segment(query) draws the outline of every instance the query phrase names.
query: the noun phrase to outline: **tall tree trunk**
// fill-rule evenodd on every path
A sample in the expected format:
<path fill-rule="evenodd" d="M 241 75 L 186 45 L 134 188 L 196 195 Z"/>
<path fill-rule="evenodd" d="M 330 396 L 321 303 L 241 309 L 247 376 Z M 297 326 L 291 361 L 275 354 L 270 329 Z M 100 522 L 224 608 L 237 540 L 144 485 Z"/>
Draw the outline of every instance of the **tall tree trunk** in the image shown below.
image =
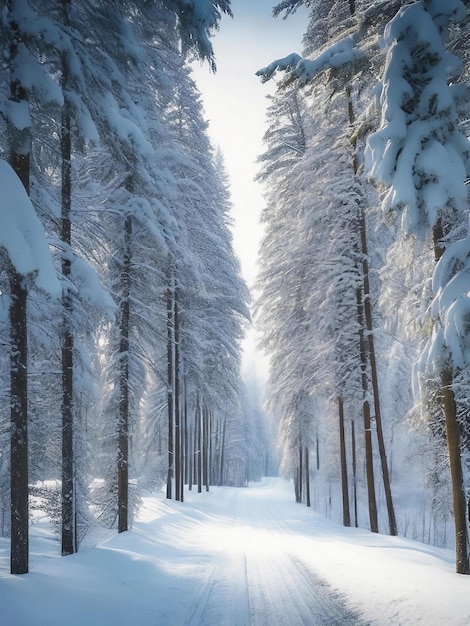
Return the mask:
<path fill-rule="evenodd" d="M 10 307 L 9 311 L 11 348 L 10 359 L 11 385 L 11 535 L 11 574 L 27 574 L 29 566 L 28 474 L 28 428 L 27 393 L 27 291 L 23 285 L 23 278 L 13 270 L 10 279 Z"/>
<path fill-rule="evenodd" d="M 447 366 L 441 373 L 443 403 L 445 416 L 446 435 L 448 448 L 452 486 L 455 532 L 456 560 L 456 572 L 462 574 L 470 574 L 468 548 L 467 508 L 461 460 L 460 434 L 454 394 L 452 389 L 453 377 L 451 369 Z"/>
<path fill-rule="evenodd" d="M 302 502 L 303 496 L 303 448 L 302 443 L 299 443 L 298 450 L 298 470 L 297 474 L 298 478 L 298 503 Z"/>
<path fill-rule="evenodd" d="M 191 453 L 190 449 L 191 445 L 191 436 L 189 431 L 188 416 L 188 407 L 187 396 L 186 383 L 184 383 L 184 387 L 183 396 L 184 400 L 183 405 L 183 419 L 184 441 L 184 483 L 189 485 L 190 468 L 191 462 Z"/>
<path fill-rule="evenodd" d="M 132 232 L 132 219 L 130 215 L 125 218 L 124 231 L 124 238 L 125 247 L 121 272 L 121 281 L 122 297 L 120 305 L 120 341 L 119 352 L 120 356 L 119 413 L 117 466 L 118 482 L 118 533 L 128 531 L 128 517 L 129 499 L 128 495 L 129 473 L 129 422 L 130 400 L 129 343 L 130 325 L 130 289 L 132 252 L 131 248 Z"/>
<path fill-rule="evenodd" d="M 340 437 L 340 455 L 341 475 L 342 493 L 343 515 L 343 525 L 347 527 L 351 525 L 350 521 L 349 492 L 347 466 L 345 433 L 344 418 L 344 405 L 343 400 L 340 396 L 338 399 L 339 427 Z"/>
<path fill-rule="evenodd" d="M 370 294 L 369 277 L 368 254 L 365 217 L 363 210 L 360 210 L 359 218 L 362 254 L 363 276 L 363 299 L 365 319 L 367 334 L 367 343 L 373 395 L 377 438 L 387 510 L 389 523 L 389 533 L 393 536 L 398 535 L 392 495 L 388 465 L 386 454 L 382 423 L 377 369 L 375 351 L 371 301 Z"/>
<path fill-rule="evenodd" d="M 455 533 L 456 565 L 456 572 L 462 574 L 470 574 L 468 545 L 467 507 L 462 468 L 461 454 L 460 431 L 453 387 L 453 372 L 451 366 L 446 366 L 441 372 L 441 389 L 445 421 L 446 437 L 448 449 L 453 499 Z M 433 240 L 436 263 L 444 253 L 441 241 L 444 235 L 441 219 L 439 219 L 433 229 Z"/>
<path fill-rule="evenodd" d="M 203 424 L 203 447 L 202 451 L 203 459 L 203 482 L 207 491 L 209 491 L 210 477 L 210 438 L 209 415 L 209 410 L 205 402 L 203 402 L 202 414 Z"/>
<path fill-rule="evenodd" d="M 182 464 L 181 416 L 180 407 L 180 379 L 179 356 L 179 328 L 177 292 L 175 287 L 173 301 L 173 316 L 174 338 L 174 395 L 174 424 L 175 428 L 174 453 L 175 477 L 175 499 L 182 502 L 182 495 L 181 482 L 183 469 Z"/>
<path fill-rule="evenodd" d="M 310 482 L 310 478 L 309 455 L 309 449 L 306 445 L 305 450 L 305 476 L 306 498 L 306 506 L 309 507 L 311 506 Z"/>
<path fill-rule="evenodd" d="M 224 475 L 225 457 L 226 433 L 227 419 L 227 415 L 225 415 L 223 420 L 221 437 L 220 448 L 220 458 L 219 481 L 219 485 L 224 485 L 224 481 L 225 477 Z"/>
<path fill-rule="evenodd" d="M 174 321 L 173 317 L 174 313 L 173 294 L 173 290 L 172 285 L 173 279 L 170 271 L 169 280 L 169 285 L 166 296 L 167 298 L 167 406 L 168 428 L 168 460 L 167 475 L 166 496 L 167 500 L 172 498 L 172 483 L 174 475 Z"/>
<path fill-rule="evenodd" d="M 196 415 L 196 419 L 197 443 L 196 447 L 197 457 L 197 471 L 198 493 L 202 493 L 202 483 L 203 475 L 202 470 L 203 466 L 202 459 L 203 461 L 202 450 L 202 414 L 199 395 L 197 399 Z"/>
<path fill-rule="evenodd" d="M 23 574 L 29 571 L 29 538 L 28 447 L 28 395 L 27 370 L 27 288 L 23 277 L 12 268 L 10 272 L 10 301 L 9 312 L 10 334 L 10 411 L 11 431 L 10 435 L 11 489 L 11 535 L 10 568 L 12 574 Z M 29 196 L 30 164 L 30 136 L 29 127 L 22 130 L 16 128 L 10 121 L 8 128 L 10 149 L 9 161 Z M 14 67 L 22 37 L 13 12 L 12 1 L 7 3 L 10 32 L 10 68 Z M 10 100 L 28 107 L 28 95 L 19 78 L 11 75 L 10 82 Z"/>
<path fill-rule="evenodd" d="M 65 281 L 62 298 L 62 308 L 63 312 L 61 346 L 62 382 L 62 503 L 62 555 L 69 555 L 76 552 L 74 476 L 74 430 L 73 361 L 74 339 L 71 328 L 72 300 L 68 287 L 68 283 L 71 272 L 71 265 L 69 257 L 64 257 L 62 261 L 62 271 Z M 65 98 L 61 113 L 61 239 L 70 249 L 71 245 L 71 193 L 72 189 L 71 170 L 71 118 L 69 101 Z M 69 73 L 66 55 L 62 54 L 62 89 L 67 92 L 69 80 Z M 65 26 L 69 25 L 70 8 L 71 4 L 70 0 L 61 0 L 62 8 L 62 21 Z"/>
<path fill-rule="evenodd" d="M 371 532 L 378 532 L 378 524 L 374 474 L 371 423 L 370 406 L 368 398 L 369 393 L 368 386 L 366 345 L 364 334 L 362 293 L 360 288 L 357 288 L 356 294 L 358 313 L 359 337 L 361 364 L 361 371 L 363 398 L 363 409 L 365 448 L 366 475 L 367 483 L 369 516 L 370 528 Z"/>
<path fill-rule="evenodd" d="M 362 272 L 363 290 L 361 296 L 361 305 L 362 311 L 360 316 L 365 324 L 367 335 L 367 343 L 364 342 L 364 335 L 361 339 L 363 358 L 368 359 L 371 372 L 371 377 L 378 446 L 389 522 L 389 529 L 390 535 L 397 535 L 397 528 L 392 496 L 388 466 L 386 456 L 382 424 L 378 380 L 376 363 L 369 280 L 368 253 L 365 218 L 364 211 L 358 206 L 358 225 L 362 263 Z M 353 127 L 355 120 L 350 88 L 347 87 L 346 92 L 348 107 L 349 126 Z M 358 164 L 355 139 L 353 141 L 353 171 L 356 177 L 358 170 Z M 369 423 L 370 430 L 370 406 L 368 402 L 364 414 L 365 422 Z M 355 10 L 354 3 L 350 3 L 351 16 Z M 366 454 L 372 458 L 372 453 L 366 445 Z M 369 499 L 373 496 L 369 492 Z M 375 486 L 374 488 L 374 501 L 375 499 Z M 368 439 L 366 430 L 366 441 Z"/>
<path fill-rule="evenodd" d="M 355 527 L 358 527 L 358 522 L 357 499 L 357 465 L 356 448 L 355 427 L 355 423 L 353 419 L 351 422 L 351 437 L 352 459 L 353 485 L 353 494 L 354 516 L 354 522 Z"/>

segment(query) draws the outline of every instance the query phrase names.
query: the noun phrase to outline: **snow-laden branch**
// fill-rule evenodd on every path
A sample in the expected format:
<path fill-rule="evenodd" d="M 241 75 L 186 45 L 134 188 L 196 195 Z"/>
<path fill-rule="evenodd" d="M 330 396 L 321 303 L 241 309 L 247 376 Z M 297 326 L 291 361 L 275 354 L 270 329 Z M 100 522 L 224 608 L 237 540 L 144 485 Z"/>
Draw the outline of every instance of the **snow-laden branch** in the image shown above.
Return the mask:
<path fill-rule="evenodd" d="M 47 241 L 43 229 L 28 195 L 22 183 L 10 165 L 5 160 L 0 160 L 0 187 L 1 191 L 0 200 L 0 253 L 4 253 L 16 272 L 27 279 L 32 281 L 37 287 L 54 297 L 61 297 L 61 287 L 55 271 Z"/>
<path fill-rule="evenodd" d="M 417 373 L 428 370 L 432 371 L 440 364 L 443 354 L 450 356 L 454 369 L 461 370 L 470 364 L 470 338 L 468 334 L 468 326 L 470 318 L 470 233 L 465 239 L 459 240 L 449 245 L 436 266 L 433 276 L 432 287 L 435 295 L 431 307 L 432 315 L 438 322 L 416 366 Z"/>
<path fill-rule="evenodd" d="M 332 45 L 314 59 L 306 59 L 295 53 L 293 53 L 281 59 L 277 59 L 264 68 L 257 71 L 256 75 L 260 77 L 263 83 L 270 80 L 277 71 L 288 71 L 291 75 L 299 80 L 300 84 L 305 84 L 323 71 L 332 68 L 338 68 L 363 58 L 365 53 L 356 47 L 354 36 L 349 36 Z"/>
<path fill-rule="evenodd" d="M 184 52 L 193 51 L 202 60 L 208 60 L 213 70 L 215 69 L 214 55 L 212 45 L 210 40 L 213 33 L 218 30 L 220 21 L 223 13 L 232 16 L 230 4 L 230 0 L 165 0 L 174 10 L 178 17 L 180 29 L 180 35 Z"/>

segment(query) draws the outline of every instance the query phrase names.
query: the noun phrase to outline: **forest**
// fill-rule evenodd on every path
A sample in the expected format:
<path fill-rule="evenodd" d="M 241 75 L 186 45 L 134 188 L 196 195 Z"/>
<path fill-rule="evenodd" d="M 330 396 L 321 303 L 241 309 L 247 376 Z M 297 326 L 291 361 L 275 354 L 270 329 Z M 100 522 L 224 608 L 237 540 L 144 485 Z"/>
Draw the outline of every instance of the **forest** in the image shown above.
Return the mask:
<path fill-rule="evenodd" d="M 270 101 L 264 153 L 259 157 L 259 178 L 265 186 L 266 204 L 262 217 L 266 229 L 260 252 L 258 316 L 263 330 L 263 346 L 271 358 L 267 407 L 280 429 L 281 471 L 294 479 L 296 499 L 342 519 L 345 526 L 369 527 L 372 532 L 398 533 L 435 545 L 456 547 L 456 572 L 468 574 L 469 430 L 469 286 L 468 183 L 470 170 L 468 4 L 459 1 L 377 2 L 306 2 L 285 0 L 274 7 L 274 14 L 287 16 L 303 4 L 311 8 L 302 53 L 278 59 L 258 71 L 261 80 L 278 79 L 277 93 Z"/>
<path fill-rule="evenodd" d="M 54 526 L 63 557 L 74 553 L 94 526 L 127 532 L 146 492 L 164 489 L 166 498 L 183 502 L 187 490 L 208 491 L 211 485 L 242 487 L 276 470 L 293 482 L 295 500 L 347 525 L 406 537 L 456 550 L 456 572 L 468 575 L 468 507 L 470 483 L 470 434 L 467 423 L 470 346 L 468 183 L 470 171 L 468 1 L 283 0 L 273 7 L 273 16 L 286 19 L 302 4 L 310 9 L 301 54 L 278 59 L 258 71 L 261 81 L 276 80 L 276 94 L 269 98 L 264 152 L 259 156 L 259 180 L 265 191 L 259 276 L 253 300 L 243 279 L 233 246 L 229 178 L 221 152 L 212 147 L 198 89 L 189 64 L 196 58 L 217 71 L 212 39 L 223 15 L 233 15 L 229 0 L 146 0 L 130 2 L 71 0 L 9 0 L 2 3 L 3 60 L 0 81 L 1 138 L 0 264 L 0 535 L 11 539 L 11 574 L 28 573 L 30 517 L 34 511 L 44 511 Z M 252 322 L 262 330 L 261 346 L 271 361 L 263 408 L 254 385 L 241 377 L 242 339 Z"/>
<path fill-rule="evenodd" d="M 15 0 L 2 3 L 1 146 L 0 252 L 1 341 L 0 448 L 0 533 L 11 538 L 11 572 L 28 572 L 28 523 L 35 510 L 46 511 L 57 531 L 63 556 L 76 552 L 83 538 L 94 525 L 125 531 L 130 528 L 142 491 L 165 487 L 167 497 L 183 501 L 183 485 L 201 491 L 213 484 L 245 485 L 248 480 L 259 480 L 264 469 L 266 444 L 263 423 L 240 378 L 240 343 L 250 319 L 249 296 L 232 245 L 230 202 L 222 155 L 210 145 L 197 87 L 190 76 L 189 59 L 199 58 L 215 68 L 210 36 L 223 12 L 230 12 L 229 2 L 199 2 L 190 10 L 185 1 L 130 2 L 42 1 Z"/>

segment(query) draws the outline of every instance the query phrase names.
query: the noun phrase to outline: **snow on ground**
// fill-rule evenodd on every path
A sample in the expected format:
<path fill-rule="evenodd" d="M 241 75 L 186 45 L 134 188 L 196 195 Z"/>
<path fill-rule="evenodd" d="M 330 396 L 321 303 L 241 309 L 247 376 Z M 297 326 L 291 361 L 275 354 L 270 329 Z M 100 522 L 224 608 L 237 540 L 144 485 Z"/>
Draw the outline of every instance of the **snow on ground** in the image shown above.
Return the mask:
<path fill-rule="evenodd" d="M 103 537 L 99 545 L 81 550 L 77 555 L 61 558 L 59 545 L 46 522 L 32 526 L 30 574 L 12 577 L 9 573 L 9 541 L 0 538 L 0 623 L 5 626 L 216 626 L 268 626 L 385 624 L 441 626 L 470 624 L 470 577 L 454 574 L 454 553 L 401 538 L 372 534 L 362 529 L 344 529 L 304 506 L 294 504 L 292 486 L 280 479 L 267 479 L 246 489 L 214 488 L 208 493 L 188 493 L 186 503 L 167 502 L 162 494 L 144 498 L 143 506 L 131 532 Z"/>

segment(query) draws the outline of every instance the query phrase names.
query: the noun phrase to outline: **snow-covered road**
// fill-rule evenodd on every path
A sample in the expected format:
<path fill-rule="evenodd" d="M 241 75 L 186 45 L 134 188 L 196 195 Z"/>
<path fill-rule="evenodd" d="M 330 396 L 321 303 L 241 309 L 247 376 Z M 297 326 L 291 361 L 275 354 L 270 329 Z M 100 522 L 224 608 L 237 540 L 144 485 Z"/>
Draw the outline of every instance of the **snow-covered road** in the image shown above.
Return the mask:
<path fill-rule="evenodd" d="M 315 572 L 309 564 L 310 558 L 305 558 L 305 549 L 299 546 L 298 538 L 284 516 L 285 510 L 276 496 L 274 482 L 272 487 L 233 490 L 227 494 L 226 506 L 227 517 L 220 517 L 211 532 L 213 552 L 213 561 L 205 579 L 202 591 L 195 597 L 194 608 L 186 622 L 192 626 L 209 625 L 251 625 L 255 626 L 280 625 L 290 626 L 298 624 L 312 625 L 361 624 L 360 617 L 348 608 L 337 592 L 333 591 Z"/>
<path fill-rule="evenodd" d="M 343 528 L 302 505 L 294 504 L 292 486 L 281 479 L 269 479 L 245 489 L 215 488 L 208 493 L 187 493 L 185 503 L 167 501 L 162 493 L 145 497 L 132 531 L 118 535 L 111 530 L 83 546 L 78 554 L 64 558 L 60 557 L 60 546 L 47 521 L 38 522 L 32 527 L 30 575 L 13 577 L 9 573 L 9 541 L 0 537 L 0 625 L 5 626 L 289 626 L 351 626 L 363 624 L 409 626 L 462 626 L 470 624 L 470 577 L 455 575 L 452 551 L 434 548 L 402 538 L 373 534 L 364 529 Z"/>

